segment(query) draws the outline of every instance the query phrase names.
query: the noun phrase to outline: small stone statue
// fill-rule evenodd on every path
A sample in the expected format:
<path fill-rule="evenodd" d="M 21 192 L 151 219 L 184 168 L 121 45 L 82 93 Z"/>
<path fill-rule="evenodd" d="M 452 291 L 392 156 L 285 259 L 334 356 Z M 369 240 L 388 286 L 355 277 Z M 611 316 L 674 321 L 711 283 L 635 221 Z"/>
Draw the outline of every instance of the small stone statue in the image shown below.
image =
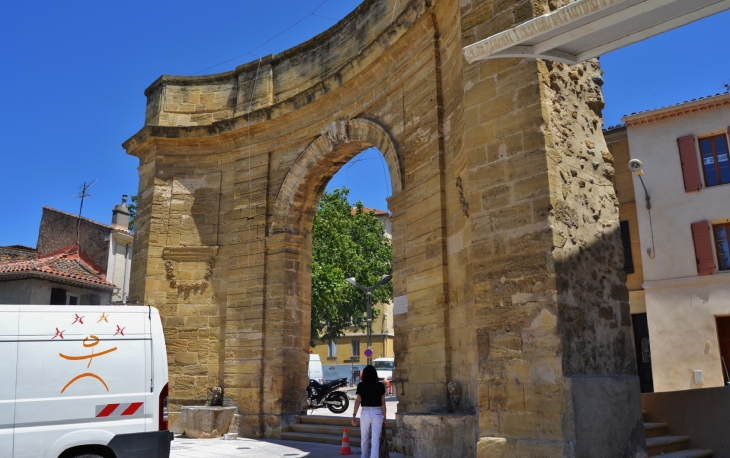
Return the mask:
<path fill-rule="evenodd" d="M 209 389 L 212 395 L 211 399 L 208 406 L 223 406 L 223 394 L 224 390 L 221 386 L 217 386 Z"/>
<path fill-rule="evenodd" d="M 447 389 L 449 393 L 449 396 L 453 406 L 458 406 L 461 398 L 461 386 L 460 382 L 456 381 L 452 381 L 447 383 Z"/>

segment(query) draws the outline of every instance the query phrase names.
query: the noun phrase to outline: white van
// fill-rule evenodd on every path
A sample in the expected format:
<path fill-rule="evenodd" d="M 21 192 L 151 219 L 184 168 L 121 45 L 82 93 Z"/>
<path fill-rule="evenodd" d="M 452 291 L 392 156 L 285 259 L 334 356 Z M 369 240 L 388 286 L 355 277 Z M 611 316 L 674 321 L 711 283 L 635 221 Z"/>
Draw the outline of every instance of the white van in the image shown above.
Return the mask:
<path fill-rule="evenodd" d="M 162 327 L 158 311 L 149 306 L 58 306 L 0 305 L 0 458 L 126 458 L 169 457 L 172 433 L 167 430 L 167 407 L 168 385 L 167 359 Z"/>
<path fill-rule="evenodd" d="M 380 380 L 393 378 L 393 371 L 395 367 L 394 358 L 381 357 L 373 360 L 373 365 L 377 372 L 378 376 Z"/>
<path fill-rule="evenodd" d="M 310 358 L 308 368 L 308 376 L 310 380 L 315 380 L 321 384 L 324 383 L 323 376 L 323 370 L 321 362 L 319 355 L 310 353 Z"/>

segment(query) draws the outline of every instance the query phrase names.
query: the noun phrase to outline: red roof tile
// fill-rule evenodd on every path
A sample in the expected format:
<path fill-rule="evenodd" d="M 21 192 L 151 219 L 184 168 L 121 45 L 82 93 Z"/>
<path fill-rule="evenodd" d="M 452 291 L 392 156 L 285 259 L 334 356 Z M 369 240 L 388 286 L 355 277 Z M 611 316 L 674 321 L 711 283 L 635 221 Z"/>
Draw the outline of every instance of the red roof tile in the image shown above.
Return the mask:
<path fill-rule="evenodd" d="M 385 211 L 371 208 L 363 206 L 363 211 L 367 213 L 368 212 L 373 212 L 375 216 L 389 216 L 389 212 Z M 353 216 L 357 211 L 357 207 L 353 207 L 351 213 Z"/>
<path fill-rule="evenodd" d="M 5 247 L 0 247 L 0 263 L 5 263 L 21 261 L 31 260 L 36 258 L 36 250 L 27 247 L 17 246 L 9 246 Z"/>
<path fill-rule="evenodd" d="M 115 285 L 107 281 L 101 269 L 92 262 L 84 253 L 79 251 L 76 245 L 63 249 L 42 258 L 21 260 L 13 262 L 0 263 L 0 280 L 33 277 L 41 277 L 49 279 L 77 283 L 103 289 L 113 289 Z"/>

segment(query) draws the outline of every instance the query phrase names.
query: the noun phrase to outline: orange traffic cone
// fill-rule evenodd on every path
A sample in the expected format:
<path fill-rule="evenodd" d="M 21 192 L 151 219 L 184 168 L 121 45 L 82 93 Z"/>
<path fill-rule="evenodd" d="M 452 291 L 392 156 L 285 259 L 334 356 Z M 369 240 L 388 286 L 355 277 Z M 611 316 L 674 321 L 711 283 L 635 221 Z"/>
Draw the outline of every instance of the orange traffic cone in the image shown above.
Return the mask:
<path fill-rule="evenodd" d="M 352 455 L 353 453 L 350 447 L 348 432 L 347 428 L 343 428 L 343 435 L 342 444 L 341 448 L 340 455 Z"/>

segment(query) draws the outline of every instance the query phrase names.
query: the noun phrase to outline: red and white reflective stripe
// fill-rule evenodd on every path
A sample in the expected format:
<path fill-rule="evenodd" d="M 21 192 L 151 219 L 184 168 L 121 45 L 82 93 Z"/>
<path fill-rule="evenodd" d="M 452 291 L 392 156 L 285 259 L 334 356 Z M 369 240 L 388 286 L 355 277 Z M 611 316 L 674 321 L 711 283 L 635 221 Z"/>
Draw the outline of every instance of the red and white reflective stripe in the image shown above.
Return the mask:
<path fill-rule="evenodd" d="M 132 403 L 99 405 L 96 406 L 96 418 L 105 417 L 110 417 L 129 416 L 140 415 L 144 413 L 144 407 L 143 409 L 144 402 L 136 402 Z"/>

